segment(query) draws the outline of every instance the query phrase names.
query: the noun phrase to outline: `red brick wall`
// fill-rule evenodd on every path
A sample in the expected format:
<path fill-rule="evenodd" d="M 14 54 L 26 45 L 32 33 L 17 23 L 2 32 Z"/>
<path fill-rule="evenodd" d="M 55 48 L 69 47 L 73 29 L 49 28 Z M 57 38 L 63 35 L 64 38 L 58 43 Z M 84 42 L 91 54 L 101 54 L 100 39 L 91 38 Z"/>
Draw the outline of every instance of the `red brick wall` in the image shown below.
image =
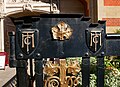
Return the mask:
<path fill-rule="evenodd" d="M 120 26 L 120 18 L 104 18 L 101 20 L 106 20 L 106 25 L 109 26 Z"/>
<path fill-rule="evenodd" d="M 120 6 L 120 0 L 104 0 L 104 6 Z"/>

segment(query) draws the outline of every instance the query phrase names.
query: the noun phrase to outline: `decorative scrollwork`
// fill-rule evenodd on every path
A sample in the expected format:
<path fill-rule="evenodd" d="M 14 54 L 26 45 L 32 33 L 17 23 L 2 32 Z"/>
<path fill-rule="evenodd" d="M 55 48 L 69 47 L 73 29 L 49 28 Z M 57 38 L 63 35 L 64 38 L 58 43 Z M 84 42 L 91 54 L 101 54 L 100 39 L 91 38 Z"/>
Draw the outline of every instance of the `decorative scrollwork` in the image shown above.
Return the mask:
<path fill-rule="evenodd" d="M 45 82 L 45 87 L 59 87 L 60 85 L 60 81 L 58 77 L 54 76 L 52 77 L 48 77 L 46 81 Z"/>
<path fill-rule="evenodd" d="M 72 61 L 72 60 L 67 63 L 69 64 L 66 64 L 66 60 L 64 59 L 60 59 L 60 60 L 59 64 L 52 63 L 54 62 L 52 61 L 47 61 L 47 62 L 44 68 L 44 72 L 46 76 L 44 82 L 45 80 L 45 87 L 76 87 L 79 83 L 80 76 L 79 78 L 78 74 L 79 73 L 81 69 L 78 62 L 77 61 L 77 60 Z"/>
<path fill-rule="evenodd" d="M 80 77 L 78 76 L 79 77 L 73 76 L 68 76 L 66 77 L 67 85 L 70 87 L 76 87 L 79 83 L 79 81 Z"/>

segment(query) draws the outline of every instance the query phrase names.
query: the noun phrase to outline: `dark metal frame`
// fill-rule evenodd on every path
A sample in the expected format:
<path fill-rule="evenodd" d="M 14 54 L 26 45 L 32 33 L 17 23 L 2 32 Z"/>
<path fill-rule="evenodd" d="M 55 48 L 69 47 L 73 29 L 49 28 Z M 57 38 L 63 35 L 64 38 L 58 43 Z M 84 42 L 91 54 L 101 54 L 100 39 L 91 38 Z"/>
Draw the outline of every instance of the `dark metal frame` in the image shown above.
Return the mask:
<path fill-rule="evenodd" d="M 36 83 L 36 87 L 43 87 L 44 83 L 43 82 L 43 58 L 52 58 L 56 57 L 62 59 L 62 58 L 73 57 L 82 57 L 82 86 L 85 87 L 89 87 L 90 79 L 89 81 L 90 73 L 90 57 L 92 56 L 96 56 L 97 58 L 97 87 L 104 87 L 104 56 L 109 55 L 113 55 L 119 56 L 120 54 L 119 52 L 120 48 L 117 47 L 120 47 L 118 43 L 120 43 L 120 35 L 118 34 L 106 34 L 106 30 L 105 32 L 106 26 L 105 21 L 100 21 L 96 24 L 92 24 L 89 17 L 84 17 L 83 15 L 79 14 L 43 14 L 45 15 L 41 15 L 38 17 L 25 17 L 17 19 L 12 19 L 16 26 L 16 32 L 11 32 L 9 33 L 10 39 L 10 66 L 12 67 L 16 67 L 17 77 L 18 87 L 31 87 L 34 85 L 32 84 L 35 79 Z M 21 32 L 17 32 L 21 29 L 26 30 L 26 28 L 33 29 L 31 30 L 38 29 L 39 33 L 40 33 L 39 38 L 40 36 L 37 48 L 30 54 L 25 54 L 24 51 L 21 51 L 20 44 L 19 42 L 16 42 L 20 39 L 19 34 Z M 73 33 L 69 40 L 54 40 L 52 37 L 52 33 L 50 33 L 50 28 L 57 25 L 60 21 L 64 21 L 65 22 L 71 26 L 73 30 Z M 32 66 L 32 59 L 36 60 L 35 61 L 35 76 L 33 76 L 33 72 L 32 68 L 30 69 L 31 74 L 30 77 L 27 73 L 27 60 L 30 59 L 30 66 L 31 68 Z M 99 49 L 97 50 L 93 50 L 95 49 L 90 50 L 90 47 L 86 44 L 89 44 L 87 40 L 92 40 L 93 42 L 97 39 L 97 42 L 95 42 L 98 45 L 93 45 L 93 48 Z M 96 31 L 92 33 L 91 35 L 91 31 Z M 44 41 L 44 44 L 40 43 Z M 81 45 L 82 49 L 79 49 Z M 88 37 L 87 36 L 86 38 L 87 34 L 89 34 Z M 98 47 L 99 44 L 103 44 L 99 46 Z M 118 46 L 115 46 L 116 43 Z M 44 48 L 44 47 L 48 47 L 49 48 Z M 89 38 L 91 37 L 92 39 Z"/>

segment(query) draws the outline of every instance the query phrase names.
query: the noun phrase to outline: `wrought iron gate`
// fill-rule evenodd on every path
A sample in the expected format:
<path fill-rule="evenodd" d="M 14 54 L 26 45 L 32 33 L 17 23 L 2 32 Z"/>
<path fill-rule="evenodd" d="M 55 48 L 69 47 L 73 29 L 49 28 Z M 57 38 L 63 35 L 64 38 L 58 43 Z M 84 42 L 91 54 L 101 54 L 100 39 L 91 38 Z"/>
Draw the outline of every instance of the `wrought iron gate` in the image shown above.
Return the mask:
<path fill-rule="evenodd" d="M 85 87 L 89 87 L 90 79 L 89 81 L 90 73 L 90 57 L 95 56 L 96 56 L 97 60 L 97 87 L 104 87 L 104 56 L 109 55 L 120 55 L 120 47 L 119 49 L 120 41 L 120 35 L 118 34 L 106 34 L 106 26 L 105 21 L 98 21 L 98 23 L 91 23 L 89 17 L 85 17 L 81 14 L 46 14 L 38 16 L 30 17 L 15 18 L 17 19 L 11 18 L 16 26 L 16 32 L 9 32 L 10 40 L 10 66 L 12 67 L 16 67 L 17 75 L 17 86 L 20 87 L 32 87 L 34 80 L 36 84 L 35 87 L 69 87 L 67 86 L 74 87 L 79 87 L 79 80 L 82 79 L 82 86 Z M 82 59 L 82 66 L 80 69 L 79 63 L 72 61 L 70 63 L 66 64 L 65 58 L 69 58 L 72 57 L 81 57 Z M 28 75 L 27 70 L 27 62 L 28 58 L 30 61 L 30 75 Z M 50 60 L 54 60 L 54 58 L 59 59 L 59 62 L 57 59 L 57 64 L 52 61 L 45 62 L 45 66 L 43 60 L 47 60 L 48 57 Z M 32 62 L 34 59 L 35 63 L 35 71 L 34 73 Z M 81 71 L 82 73 L 82 77 L 76 75 Z"/>

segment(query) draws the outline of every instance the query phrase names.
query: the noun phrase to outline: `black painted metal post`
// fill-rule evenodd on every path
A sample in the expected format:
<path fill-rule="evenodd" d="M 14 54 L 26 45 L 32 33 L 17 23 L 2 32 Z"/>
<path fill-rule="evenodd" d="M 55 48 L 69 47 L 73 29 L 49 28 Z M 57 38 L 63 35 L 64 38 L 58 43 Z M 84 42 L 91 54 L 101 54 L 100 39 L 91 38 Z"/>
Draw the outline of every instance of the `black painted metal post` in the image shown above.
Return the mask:
<path fill-rule="evenodd" d="M 90 73 L 90 57 L 82 57 L 82 87 L 89 87 L 90 79 L 89 81 Z"/>
<path fill-rule="evenodd" d="M 15 50 L 15 32 L 9 32 L 9 36 L 10 44 L 10 51 L 9 64 L 10 67 L 16 67 L 16 63 Z"/>
<path fill-rule="evenodd" d="M 17 66 L 20 66 L 16 68 L 17 78 L 17 87 L 29 87 L 29 78 L 27 72 L 27 61 L 25 60 L 18 60 L 17 62 Z"/>
<path fill-rule="evenodd" d="M 35 77 L 36 83 L 36 87 L 43 87 L 43 60 L 41 59 L 39 60 L 35 60 Z"/>
<path fill-rule="evenodd" d="M 30 61 L 30 87 L 33 87 L 34 78 L 33 73 L 33 60 L 32 59 L 28 60 Z"/>
<path fill-rule="evenodd" d="M 98 56 L 97 59 L 97 87 L 104 87 L 104 56 Z"/>

